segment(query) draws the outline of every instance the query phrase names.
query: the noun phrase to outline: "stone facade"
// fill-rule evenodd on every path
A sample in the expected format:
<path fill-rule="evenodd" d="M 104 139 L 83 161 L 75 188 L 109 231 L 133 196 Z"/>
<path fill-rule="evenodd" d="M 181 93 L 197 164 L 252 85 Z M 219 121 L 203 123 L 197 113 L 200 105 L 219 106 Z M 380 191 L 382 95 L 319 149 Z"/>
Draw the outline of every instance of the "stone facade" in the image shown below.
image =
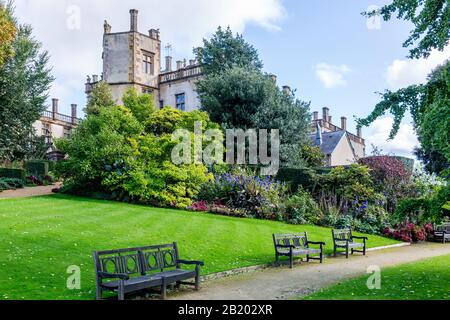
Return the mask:
<path fill-rule="evenodd" d="M 130 31 L 113 33 L 110 25 L 105 21 L 104 25 L 103 48 L 103 73 L 100 78 L 96 75 L 88 77 L 85 87 L 88 95 L 99 80 L 103 80 L 109 84 L 112 90 L 113 96 L 117 103 L 122 103 L 121 98 L 127 89 L 133 87 L 143 93 L 152 93 L 155 98 L 155 105 L 159 107 L 170 106 L 185 111 L 190 111 L 200 108 L 200 103 L 195 88 L 195 82 L 202 74 L 201 68 L 194 60 L 190 60 L 188 65 L 185 61 L 177 61 L 176 70 L 172 70 L 172 60 L 170 56 L 165 57 L 165 69 L 161 71 L 161 43 L 159 30 L 152 29 L 146 34 L 140 33 L 137 28 L 138 11 L 133 9 L 130 13 Z"/>
<path fill-rule="evenodd" d="M 332 166 L 349 165 L 356 162 L 357 160 L 365 157 L 366 150 L 365 141 L 362 137 L 362 133 L 359 128 L 356 135 L 347 131 L 347 118 L 342 116 L 340 126 L 333 124 L 329 108 L 323 108 L 322 119 L 319 119 L 319 112 L 313 112 L 313 122 L 311 128 L 312 132 L 311 139 L 314 145 L 319 146 L 326 156 L 326 161 L 328 166 Z"/>
<path fill-rule="evenodd" d="M 51 152 L 54 148 L 53 143 L 54 139 L 65 138 L 70 137 L 74 128 L 77 126 L 80 120 L 77 116 L 77 105 L 72 103 L 71 108 L 71 115 L 66 115 L 59 113 L 59 103 L 58 99 L 52 99 L 52 111 L 44 111 L 40 119 L 33 124 L 33 126 L 38 136 L 45 136 L 47 144 L 50 146 Z"/>

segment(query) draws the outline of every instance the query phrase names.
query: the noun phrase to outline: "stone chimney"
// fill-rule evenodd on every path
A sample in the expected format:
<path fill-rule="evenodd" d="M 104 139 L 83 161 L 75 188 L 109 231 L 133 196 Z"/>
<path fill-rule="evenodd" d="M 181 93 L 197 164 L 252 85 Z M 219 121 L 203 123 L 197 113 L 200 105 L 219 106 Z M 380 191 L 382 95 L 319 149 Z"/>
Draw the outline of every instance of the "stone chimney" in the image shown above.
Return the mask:
<path fill-rule="evenodd" d="M 56 120 L 58 112 L 58 106 L 59 100 L 55 98 L 53 98 L 52 101 L 52 116 L 54 120 Z"/>
<path fill-rule="evenodd" d="M 72 124 L 76 124 L 77 118 L 77 104 L 71 104 L 71 112 Z"/>
<path fill-rule="evenodd" d="M 157 40 L 161 39 L 160 38 L 160 33 L 159 29 L 151 29 L 150 28 L 149 33 L 150 38 Z"/>
<path fill-rule="evenodd" d="M 190 59 L 189 61 L 189 65 L 191 66 L 195 65 L 195 60 L 194 59 Z"/>
<path fill-rule="evenodd" d="M 341 117 L 341 127 L 345 132 L 347 129 L 347 118 L 345 117 Z"/>
<path fill-rule="evenodd" d="M 323 109 L 323 114 L 322 118 L 324 119 L 321 119 L 325 122 L 329 122 L 330 118 L 329 113 L 329 108 L 325 107 Z"/>
<path fill-rule="evenodd" d="M 282 87 L 284 93 L 290 95 L 292 92 L 290 86 L 286 85 Z"/>
<path fill-rule="evenodd" d="M 165 66 L 166 72 L 171 72 L 172 70 L 172 57 L 170 56 L 166 56 L 165 59 Z"/>
<path fill-rule="evenodd" d="M 362 138 L 362 128 L 361 127 L 357 127 L 357 136 L 360 138 Z"/>
<path fill-rule="evenodd" d="M 131 9 L 130 12 L 130 31 L 135 32 L 139 31 L 138 30 L 138 10 L 134 9 Z"/>
<path fill-rule="evenodd" d="M 179 70 L 183 68 L 183 61 L 178 60 L 176 63 L 177 67 L 177 70 Z"/>
<path fill-rule="evenodd" d="M 320 113 L 316 111 L 314 112 L 313 113 L 313 120 L 318 120 L 319 114 Z"/>
<path fill-rule="evenodd" d="M 98 81 L 98 75 L 93 75 L 92 77 L 92 81 L 93 83 L 97 83 Z"/>

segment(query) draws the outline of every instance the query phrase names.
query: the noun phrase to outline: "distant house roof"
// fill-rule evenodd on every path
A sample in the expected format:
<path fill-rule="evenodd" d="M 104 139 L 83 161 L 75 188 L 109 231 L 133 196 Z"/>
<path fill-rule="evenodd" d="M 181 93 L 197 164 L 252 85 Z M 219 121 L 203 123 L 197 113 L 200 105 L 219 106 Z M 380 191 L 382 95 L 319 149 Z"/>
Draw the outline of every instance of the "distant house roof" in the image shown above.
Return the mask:
<path fill-rule="evenodd" d="M 328 155 L 332 154 L 335 149 L 341 140 L 345 135 L 346 131 L 341 130 L 341 131 L 330 132 L 326 132 L 322 133 L 321 141 L 321 145 L 320 146 L 321 150 L 324 154 Z M 313 145 L 318 146 L 317 142 L 317 135 L 313 133 L 310 137 L 310 138 L 313 143 Z"/>

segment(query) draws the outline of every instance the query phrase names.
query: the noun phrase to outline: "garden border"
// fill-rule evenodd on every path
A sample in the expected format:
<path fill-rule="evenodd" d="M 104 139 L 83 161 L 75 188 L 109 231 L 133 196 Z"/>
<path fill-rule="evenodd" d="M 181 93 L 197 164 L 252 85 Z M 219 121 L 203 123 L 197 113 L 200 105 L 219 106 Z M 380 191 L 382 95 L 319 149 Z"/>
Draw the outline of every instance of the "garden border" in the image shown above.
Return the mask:
<path fill-rule="evenodd" d="M 217 280 L 237 275 L 251 273 L 262 270 L 274 267 L 277 265 L 274 263 L 268 263 L 266 264 L 246 267 L 229 270 L 210 274 L 208 275 L 201 276 L 201 281 L 206 281 Z M 400 243 L 396 244 L 371 248 L 368 248 L 367 251 L 378 251 L 388 249 L 399 248 L 409 246 L 411 246 L 411 243 Z M 333 254 L 327 254 L 324 256 L 328 258 L 333 256 Z M 302 263 L 297 261 L 295 264 L 300 264 Z"/>

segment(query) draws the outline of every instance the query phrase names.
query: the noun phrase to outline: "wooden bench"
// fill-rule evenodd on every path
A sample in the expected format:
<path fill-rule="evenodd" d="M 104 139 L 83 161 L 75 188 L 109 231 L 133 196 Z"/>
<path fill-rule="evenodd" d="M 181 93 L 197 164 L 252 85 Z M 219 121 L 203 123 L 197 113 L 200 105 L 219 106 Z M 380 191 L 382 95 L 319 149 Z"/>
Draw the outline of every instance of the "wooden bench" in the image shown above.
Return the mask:
<path fill-rule="evenodd" d="M 351 250 L 351 254 L 354 254 L 354 252 L 359 252 L 364 254 L 362 255 L 366 255 L 366 241 L 369 239 L 366 237 L 357 237 L 352 234 L 352 230 L 349 228 L 347 229 L 332 229 L 332 235 L 334 246 L 334 256 L 338 255 L 337 254 L 337 249 L 345 249 L 345 254 L 347 259 L 349 256 L 349 250 Z M 355 239 L 363 240 L 363 242 L 354 242 Z"/>
<path fill-rule="evenodd" d="M 124 300 L 126 294 L 152 288 L 160 288 L 162 300 L 166 298 L 167 285 L 174 284 L 178 287 L 182 284 L 195 286 L 196 291 L 200 289 L 200 267 L 205 264 L 200 261 L 192 261 L 180 260 L 176 241 L 171 244 L 103 251 L 97 251 L 93 253 L 96 275 L 96 282 L 97 286 L 96 295 L 97 300 L 101 300 L 103 291 L 108 291 L 117 292 L 119 300 Z M 195 270 L 187 270 L 181 269 L 181 265 L 195 265 Z M 195 279 L 195 282 L 184 282 L 189 279 Z"/>
<path fill-rule="evenodd" d="M 308 240 L 307 233 L 293 234 L 273 234 L 273 239 L 275 251 L 276 259 L 276 263 L 279 264 L 279 256 L 288 256 L 290 260 L 290 268 L 293 268 L 293 258 L 299 256 L 306 255 L 307 261 L 314 260 L 320 260 L 321 264 L 323 261 L 323 246 L 326 244 L 323 242 L 314 242 Z M 318 249 L 310 248 L 310 245 L 318 245 L 321 247 Z M 311 257 L 312 254 L 319 254 L 319 257 Z"/>
<path fill-rule="evenodd" d="M 435 241 L 441 241 L 445 244 L 446 241 L 450 241 L 450 223 L 443 223 L 445 224 L 435 226 L 434 229 L 433 233 L 433 237 Z"/>

